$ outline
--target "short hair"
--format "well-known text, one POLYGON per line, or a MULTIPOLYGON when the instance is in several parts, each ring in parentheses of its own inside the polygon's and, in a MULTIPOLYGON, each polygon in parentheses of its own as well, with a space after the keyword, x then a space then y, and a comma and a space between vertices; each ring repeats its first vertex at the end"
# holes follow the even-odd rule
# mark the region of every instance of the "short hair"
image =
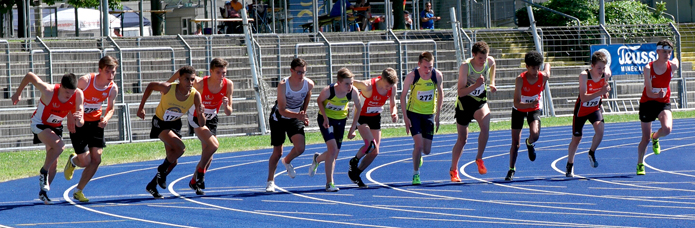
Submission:
POLYGON ((540 66, 543 62, 543 56, 537 51, 528 51, 530 52, 526 53, 524 61, 526 65, 531 67, 540 66))
POLYGON ((228 62, 221 58, 215 58, 211 60, 210 65, 210 69, 212 70, 216 68, 225 68, 228 66, 228 62))
POLYGON ((61 79, 61 87, 68 89, 76 89, 77 87, 77 78, 75 74, 71 73, 67 73, 63 75, 61 79))
POLYGON ((406 10, 402 11, 405 13, 403 14, 410 14, 410 12, 406 10))
POLYGON ((607 58, 606 54, 600 51, 597 51, 593 53, 591 57, 591 65, 595 65, 598 61, 605 63, 603 64, 607 64, 607 58))
POLYGON ((668 46, 672 48, 673 50, 673 46, 674 47, 672 42, 671 41, 667 39, 662 39, 664 40, 661 40, 657 42, 657 46, 661 45, 662 46, 668 46))
POLYGON ((342 82, 343 80, 344 79, 349 78, 353 78, 354 76, 354 74, 348 69, 344 67, 337 72, 337 75, 338 81, 342 82))
POLYGON ((99 64, 99 69, 103 69, 106 67, 118 67, 119 65, 118 60, 115 58, 111 56, 103 56, 99 61, 98 66, 99 64))
POLYGON ((392 68, 388 67, 390 68, 387 68, 382 71, 381 78, 385 80, 390 84, 392 84, 392 85, 398 82, 398 79, 396 71, 392 68))
POLYGON ((194 75, 195 73, 195 68, 191 66, 184 66, 180 68, 179 69, 178 71, 180 76, 182 76, 186 74, 189 74, 194 75))
POLYGON ((300 58, 296 58, 292 60, 291 65, 291 69, 295 69, 297 67, 303 67, 307 66, 307 62, 304 60, 300 58))
POLYGON ((489 48, 488 44, 484 41, 478 41, 473 45, 471 50, 473 54, 488 54, 489 52, 489 48))
POLYGON ((423 60, 428 61, 426 62, 431 62, 435 59, 434 58, 432 54, 432 53, 425 51, 427 52, 424 52, 419 55, 418 62, 419 63, 423 60))

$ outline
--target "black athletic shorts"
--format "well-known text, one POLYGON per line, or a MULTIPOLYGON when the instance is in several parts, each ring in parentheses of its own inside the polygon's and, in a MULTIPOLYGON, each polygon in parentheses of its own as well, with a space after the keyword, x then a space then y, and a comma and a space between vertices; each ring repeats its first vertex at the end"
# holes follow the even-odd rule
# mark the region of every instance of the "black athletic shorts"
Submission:
POLYGON ((541 109, 537 110, 528 112, 521 112, 514 108, 512 108, 511 123, 511 129, 523 129, 524 119, 526 119, 529 126, 530 126, 531 122, 538 120, 540 125, 540 121, 541 109))
POLYGON ((360 116, 358 119, 358 125, 367 124, 370 129, 373 130, 380 130, 381 128, 381 114, 374 116, 360 116))
MULTIPOLYGON (((573 117, 573 123, 572 128, 573 132, 573 136, 582 136, 583 132, 583 128, 587 120, 592 124, 599 121, 604 123, 604 120, 600 109, 592 113, 582 117, 577 117, 576 114, 573 117)), ((581 105, 581 102, 577 104, 581 105)))
POLYGON ((456 105, 455 113, 455 117, 457 124, 464 126, 468 126, 470 122, 474 119, 474 115, 476 111, 484 107, 487 102, 486 100, 478 101, 472 97, 468 96, 464 96, 462 97, 458 97, 458 101, 456 105))
POLYGON ((305 135, 304 128, 304 123, 295 118, 291 119, 277 118, 279 119, 275 120, 271 116, 269 121, 271 140, 271 146, 281 146, 284 144, 286 135, 292 143, 292 137, 297 134, 305 135))
POLYGON ((340 120, 329 118, 328 119, 330 127, 328 129, 323 127, 324 118, 320 113, 317 118, 317 122, 320 128, 324 141, 326 142, 335 138, 338 149, 342 148, 341 147, 344 135, 347 118, 340 120))
MULTIPOLYGON (((198 122, 197 116, 195 116, 189 115, 188 122, 189 132, 189 136, 193 136, 195 132, 194 129, 199 127, 198 122)), ((205 126, 209 129, 213 136, 216 136, 216 132, 218 123, 218 117, 216 116, 211 119, 207 120, 206 121, 205 126)))
POLYGON ((150 138, 159 138, 159 134, 163 131, 166 130, 170 130, 176 134, 179 138, 181 138, 180 129, 181 131, 182 125, 181 120, 179 119, 172 121, 164 121, 160 119, 155 115, 154 114, 152 121, 152 126, 150 134, 150 138))
POLYGON ((656 101, 651 100, 653 101, 648 101, 644 103, 640 103, 639 108, 639 118, 641 122, 652 122, 656 120, 661 112, 665 110, 671 110, 671 104, 669 103, 663 103, 656 101))
POLYGON ((71 141, 76 154, 81 154, 89 151, 89 148, 103 148, 107 145, 105 143, 104 132, 104 128, 99 127, 98 125, 100 121, 85 121, 83 127, 76 127, 76 132, 70 134, 71 141))
POLYGON ((410 131, 412 136, 419 134, 421 134, 424 139, 432 140, 434 133, 434 114, 427 115, 415 113, 410 111, 406 111, 406 115, 407 115, 411 123, 410 131))
POLYGON ((41 124, 35 125, 32 124, 33 142, 33 144, 37 144, 42 143, 39 138, 37 134, 46 129, 51 129, 58 137, 62 139, 63 126, 61 125, 57 127, 49 127, 51 126, 41 124))

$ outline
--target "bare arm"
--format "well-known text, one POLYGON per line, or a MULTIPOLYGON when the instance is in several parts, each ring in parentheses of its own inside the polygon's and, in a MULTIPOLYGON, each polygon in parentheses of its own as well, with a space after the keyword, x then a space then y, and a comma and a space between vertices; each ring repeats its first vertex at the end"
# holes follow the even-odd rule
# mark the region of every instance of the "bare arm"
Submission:
POLYGON ((645 94, 650 98, 658 98, 659 96, 659 94, 652 91, 651 76, 651 68, 649 64, 645 66, 644 71, 644 78, 645 94))
MULTIPOLYGON (((228 79, 223 79, 226 80, 227 80, 227 86, 226 91, 227 89, 227 95, 226 100, 227 98, 227 102, 224 108, 224 111, 227 116, 229 116, 231 115, 233 110, 232 108, 233 98, 232 99, 233 93, 233 83, 232 81, 228 79)), ((198 125, 201 126, 203 125, 198 125)))
POLYGON ((324 119, 323 127, 326 128, 330 127, 329 126, 328 122, 328 118, 325 112, 325 108, 323 104, 323 103, 329 96, 329 87, 327 87, 322 90, 317 99, 318 109, 319 107, 319 112, 322 116, 324 119))
POLYGON ((435 77, 437 77, 437 83, 436 88, 438 93, 437 94, 437 101, 436 114, 438 117, 441 111, 441 108, 443 104, 443 93, 444 95, 443 88, 443 81, 442 83, 443 78, 442 73, 438 70, 436 70, 436 73, 435 77))
MULTIPOLYGON (((551 67, 549 63, 545 63, 544 66, 544 70, 543 68, 542 74, 546 83, 548 82, 546 81, 550 79, 550 71, 551 67)), ((607 74, 608 75, 610 74, 608 68, 606 68, 607 74)))
POLYGON ((675 73, 679 68, 679 60, 676 58, 672 58, 674 59, 669 61, 671 65, 672 69, 672 73, 675 73))
MULTIPOLYGON (((75 125, 78 127, 82 127, 84 124, 83 112, 84 110, 83 106, 84 96, 82 90, 77 89, 76 91, 75 89, 75 94, 76 98, 75 99, 75 110, 71 111, 74 119, 75 121, 75 125)), ((70 119, 72 118, 67 118, 70 119)))
POLYGON ((31 72, 28 72, 22 80, 15 93, 12 97, 13 104, 16 105, 17 103, 21 98, 21 93, 26 86, 30 83, 34 85, 35 87, 41 91, 42 95, 43 98, 48 93, 54 93, 53 89, 50 84, 46 83, 38 77, 38 76, 31 72))
POLYGON ((462 64, 459 68, 459 75, 457 87, 457 93, 459 97, 462 97, 467 95, 474 91, 477 87, 481 86, 484 81, 485 80, 477 80, 475 84, 472 85, 467 87, 468 69, 469 65, 467 64, 462 64))
POLYGON ((146 88, 143 94, 143 96, 137 112, 138 117, 139 117, 144 120, 145 115, 144 106, 147 100, 153 91, 159 91, 163 94, 165 94, 170 90, 171 86, 171 84, 167 82, 150 82, 146 88))
MULTIPOLYGON (((196 76, 195 75, 195 80, 193 84, 197 91, 202 91, 202 83, 199 82, 202 82, 203 78, 196 76)), ((180 75, 179 70, 178 70, 165 82, 172 83, 179 79, 180 75)))
POLYGON ((585 70, 580 74, 579 79, 579 83, 580 81, 579 88, 579 94, 581 102, 586 102, 591 100, 597 97, 604 95, 607 91, 603 91, 605 90, 605 85, 603 89, 600 91, 588 94, 587 87, 588 76, 585 70))
POLYGON ((299 111, 297 112, 290 111, 286 109, 286 98, 285 96, 286 88, 285 84, 290 82, 286 80, 285 80, 279 84, 277 88, 277 96, 278 110, 280 114, 281 115, 290 118, 296 118, 303 121, 303 116, 299 114, 301 113, 299 111))
POLYGON ((522 109, 533 108, 538 102, 538 101, 527 103, 521 101, 521 90, 523 86, 523 79, 521 76, 517 76, 517 77, 515 81, 515 88, 513 100, 514 106, 518 109, 522 109))
POLYGON ((111 92, 109 95, 107 102, 107 107, 104 115, 101 119, 98 127, 105 128, 109 121, 112 117, 115 111, 115 104, 118 92, 118 87, 114 84, 111 92))
POLYGON ((412 72, 408 74, 403 82, 402 92, 400 98, 401 110, 403 114, 404 112, 404 119, 407 119, 406 112, 407 104, 408 102, 407 97, 408 91, 409 91, 414 79, 414 73, 412 72))
POLYGON ((392 119, 392 123, 393 121, 394 123, 398 121, 398 117, 396 105, 396 100, 395 100, 397 93, 397 89, 396 85, 393 85, 391 89, 391 93, 392 93, 390 97, 389 106, 392 119))
POLYGON ((194 103, 195 109, 197 112, 196 114, 199 126, 206 126, 206 119, 204 115, 204 110, 202 104, 202 100, 201 96, 199 92, 196 92, 194 95, 194 103))
POLYGON ((367 85, 367 82, 365 82, 370 80, 356 80, 354 81, 353 82, 353 86, 356 88, 360 91, 367 91, 371 88, 367 85))
POLYGON ((353 85, 352 94, 353 102, 355 110, 353 117, 353 119, 348 135, 350 140, 351 139, 355 136, 355 131, 357 127, 358 121, 361 111, 361 103, 359 97, 359 95, 356 88, 353 85))
POLYGON ((490 80, 489 78, 490 82, 489 88, 490 86, 490 92, 496 92, 495 75, 496 77, 496 64, 494 58, 490 56, 489 58, 488 56, 488 63, 490 67, 489 74, 490 80))

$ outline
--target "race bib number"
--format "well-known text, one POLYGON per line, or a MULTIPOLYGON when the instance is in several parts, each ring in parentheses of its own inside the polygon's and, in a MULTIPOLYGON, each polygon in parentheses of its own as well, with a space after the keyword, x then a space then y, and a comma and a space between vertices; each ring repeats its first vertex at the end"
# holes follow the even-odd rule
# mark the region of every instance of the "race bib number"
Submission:
POLYGON ((326 105, 326 109, 332 110, 335 111, 343 111, 345 108, 345 106, 341 106, 333 105, 332 103, 328 102, 326 105))
POLYGON ((51 114, 47 119, 46 121, 49 123, 57 124, 62 122, 64 118, 65 117, 56 116, 58 115, 51 114))
POLYGON ((204 108, 204 112, 203 115, 205 116, 206 120, 210 120, 217 116, 217 109, 210 109, 204 108))
POLYGON ((100 110, 102 106, 102 104, 88 103, 84 103, 84 113, 91 113, 100 110))
POLYGON ((521 102, 524 103, 531 103, 538 100, 539 96, 538 95, 530 96, 523 96, 522 94, 521 98, 521 102))
POLYGON ((166 110, 164 114, 163 119, 165 121, 173 121, 179 119, 183 114, 183 113, 167 110, 166 110))
POLYGON ((417 94, 417 99, 424 102, 429 102, 433 100, 434 92, 434 90, 430 90, 428 91, 418 91, 417 94))
POLYGON ((601 99, 600 95, 599 97, 597 97, 589 101, 583 103, 583 106, 586 107, 594 107, 599 105, 601 99))
POLYGON ((367 112, 365 113, 381 113, 383 111, 383 107, 367 107, 367 112))
POLYGON ((482 85, 478 87, 473 91, 468 95, 475 96, 476 96, 476 97, 481 95, 485 90, 485 84, 482 85))
POLYGON ((667 88, 652 88, 652 92, 654 93, 658 93, 662 90, 665 92, 669 91, 668 90, 667 88))

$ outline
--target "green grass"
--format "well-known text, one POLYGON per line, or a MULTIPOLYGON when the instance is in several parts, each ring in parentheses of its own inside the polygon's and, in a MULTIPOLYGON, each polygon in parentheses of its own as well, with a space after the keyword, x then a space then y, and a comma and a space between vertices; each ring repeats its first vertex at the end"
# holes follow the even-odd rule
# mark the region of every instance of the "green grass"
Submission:
MULTIPOLYGON (((125 163, 154 160, 161 160, 166 156, 161 142, 151 142, 116 144, 111 144, 106 147, 102 156, 102 166, 125 163)), ((21 151, 0 153, 0 182, 38 175, 38 171, 42 165, 45 158, 45 150, 34 150, 32 151, 21 151)), ((219 153, 225 153, 266 148, 270 148, 268 135, 261 136, 227 137, 219 138, 220 144, 219 153)), ((572 116, 568 117, 560 117, 542 118, 542 127, 571 125, 572 116)), ((201 146, 197 139, 184 140, 187 150, 184 156, 190 156, 201 155, 201 146)), ((610 123, 637 121, 639 117, 635 114, 627 115, 605 115, 605 122, 610 123)), ((382 129, 382 137, 386 138, 407 136, 403 127, 382 129)), ((307 132, 306 137, 307 144, 324 143, 319 132, 307 132)), ((510 130, 510 121, 499 121, 491 123, 491 130, 510 130)), ((449 134, 456 133, 456 125, 450 124, 440 126, 438 134, 449 134)), ((62 154, 57 167, 60 172, 68 156, 75 151, 71 148, 67 148, 62 154)), ((695 111, 673 112, 674 119, 691 118, 695 117, 695 111)), ((473 132, 479 131, 478 124, 471 124, 469 129, 473 132)), ((360 140, 359 134, 352 140, 360 140)), ((57 178, 63 178, 59 173, 57 178)), ((292 145, 287 141, 285 145, 292 145)))

